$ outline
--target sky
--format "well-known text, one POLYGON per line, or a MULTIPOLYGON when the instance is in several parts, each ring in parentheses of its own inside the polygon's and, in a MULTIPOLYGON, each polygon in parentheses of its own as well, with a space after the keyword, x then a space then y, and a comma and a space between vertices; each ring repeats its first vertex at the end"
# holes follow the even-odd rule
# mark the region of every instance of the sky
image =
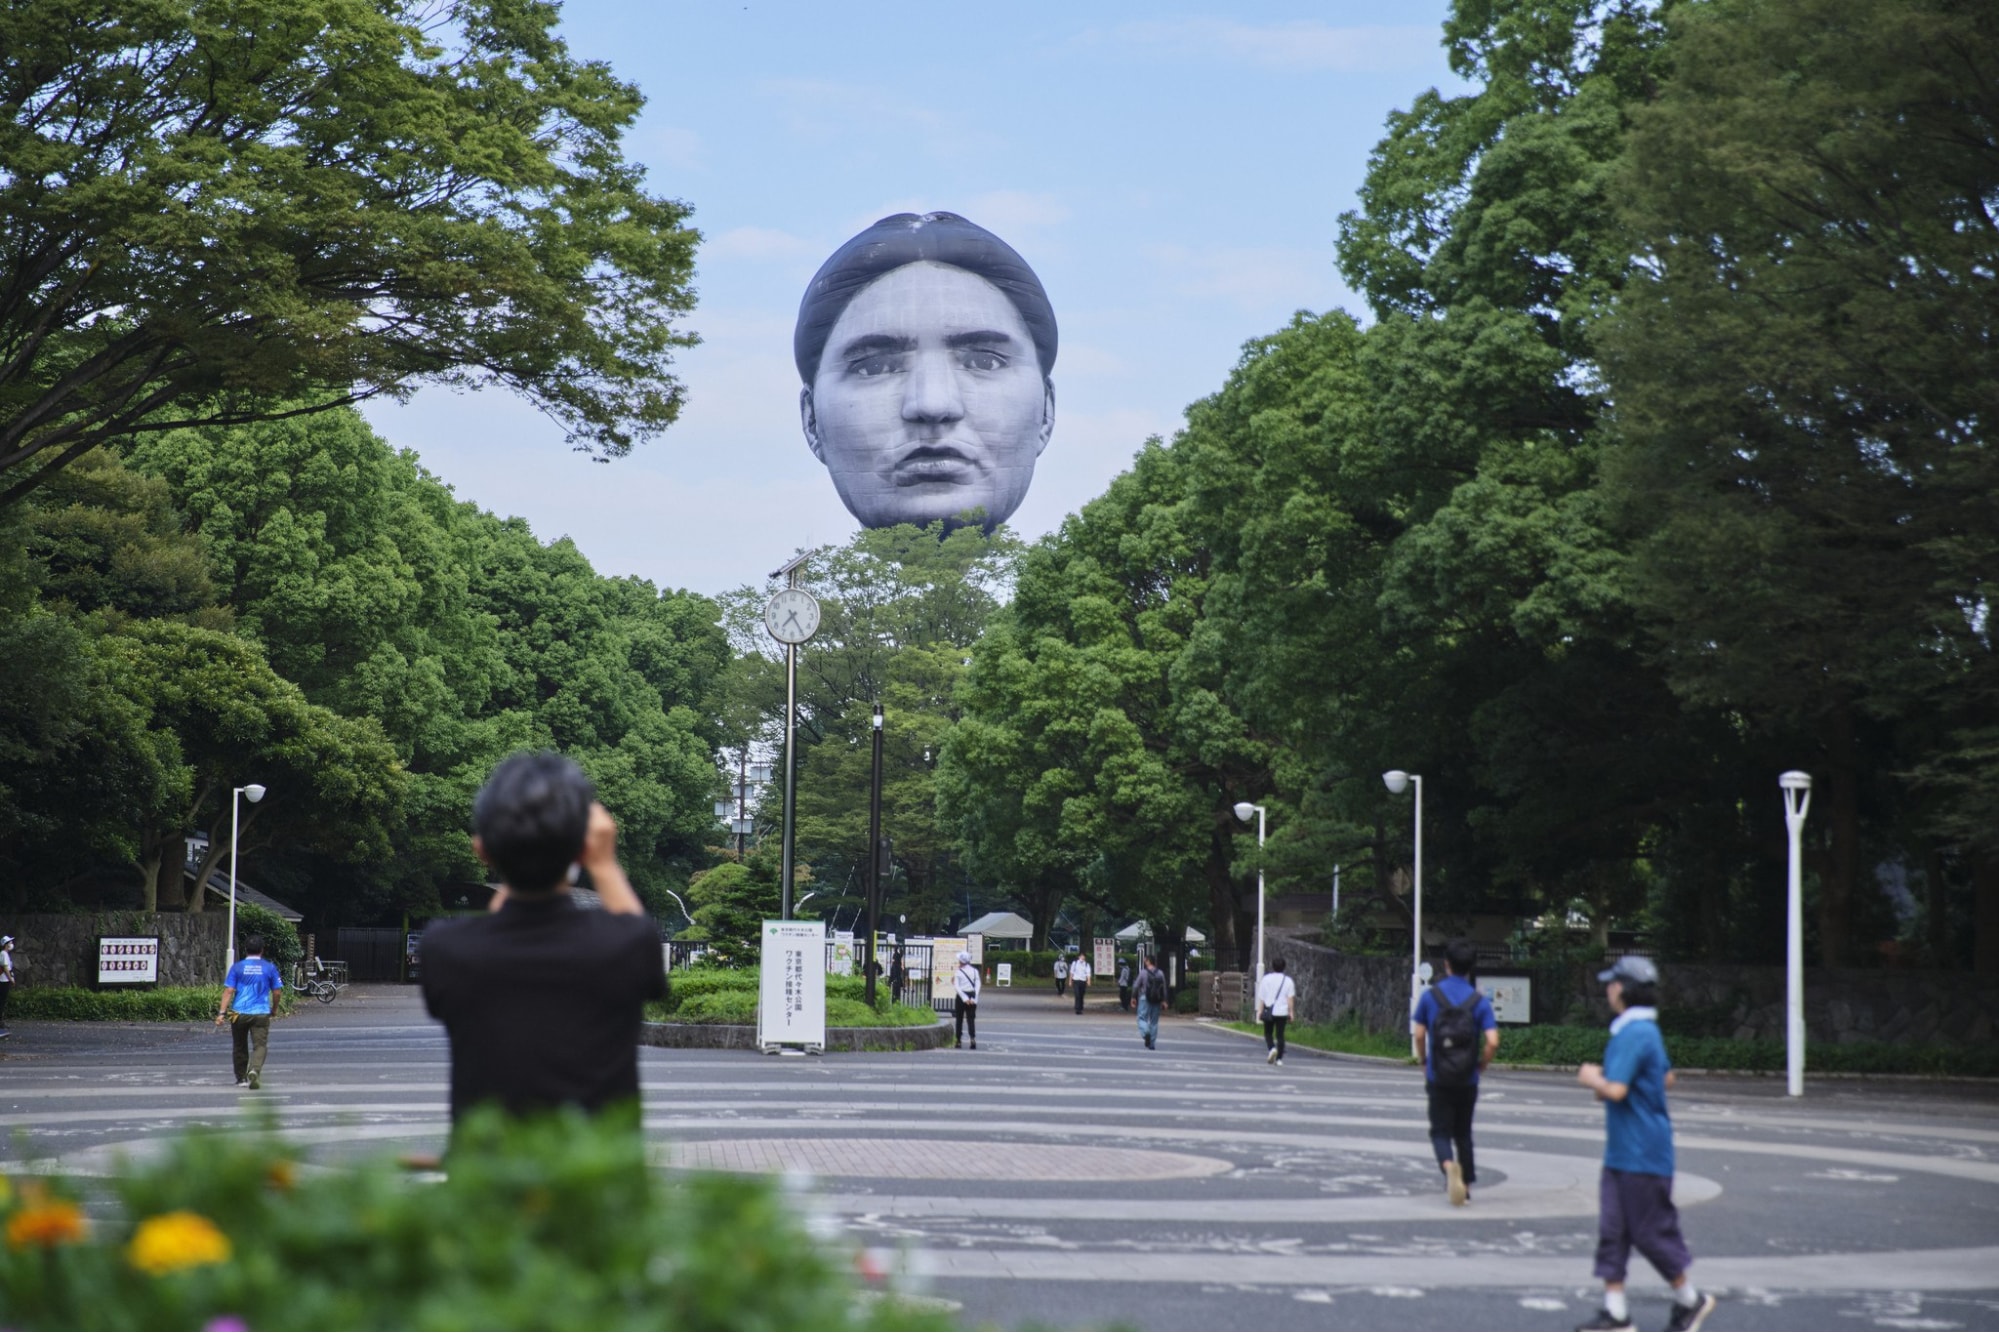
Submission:
POLYGON ((1430 87, 1457 88, 1438 41, 1447 0, 1292 3, 1163 12, 1136 5, 874 6, 780 3, 665 5, 634 0, 568 0, 560 29, 576 56, 604 60, 648 100, 625 145, 653 192, 690 203, 700 233, 696 308, 683 323, 703 340, 676 358, 688 399, 679 422, 623 459, 593 463, 526 401, 502 391, 419 390, 409 403, 373 402, 363 410, 379 433, 481 507, 525 518, 544 541, 568 535, 600 571, 712 594, 761 580, 801 548, 845 541, 858 529, 801 437, 790 338, 799 300, 817 266, 848 237, 892 212, 956 211, 1005 238, 1040 275, 1060 323, 1055 431, 1012 527, 1033 540, 1105 489, 1150 435, 1171 436, 1188 404, 1219 389, 1247 341, 1282 327, 1297 310, 1362 309, 1336 271, 1337 217, 1351 208, 1387 115, 1430 87))

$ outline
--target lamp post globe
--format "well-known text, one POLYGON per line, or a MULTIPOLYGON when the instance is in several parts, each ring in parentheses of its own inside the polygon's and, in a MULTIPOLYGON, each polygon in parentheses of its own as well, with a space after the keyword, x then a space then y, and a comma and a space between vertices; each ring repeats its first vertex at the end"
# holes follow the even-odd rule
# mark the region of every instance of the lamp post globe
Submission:
POLYGON ((1382 775, 1385 786, 1391 794, 1400 795, 1408 789, 1410 776, 1407 772, 1400 770, 1391 770, 1382 775))
MULTIPOLYGON (((267 790, 262 784, 251 783, 232 789, 231 809, 232 813, 231 828, 229 892, 229 905, 225 953, 225 977, 236 961, 235 933, 237 897, 236 888, 236 870, 239 824, 239 797, 247 797, 253 804, 261 801, 267 790)), ((196 894, 205 893, 206 888, 205 884, 196 886, 196 894)))
POLYGON ((266 793, 266 789, 263 785, 252 783, 245 786, 242 790, 246 799, 253 803, 261 802, 266 793))
POLYGON ((1246 823, 1250 821, 1258 808, 1250 802, 1238 802, 1233 808, 1235 816, 1239 821, 1246 823))

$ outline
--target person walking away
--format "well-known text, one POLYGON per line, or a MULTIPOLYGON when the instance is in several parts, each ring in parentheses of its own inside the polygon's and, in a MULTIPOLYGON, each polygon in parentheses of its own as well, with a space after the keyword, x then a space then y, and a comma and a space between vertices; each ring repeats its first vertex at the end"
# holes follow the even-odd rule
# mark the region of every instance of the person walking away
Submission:
POLYGON ((959 1046, 963 1048, 969 1035, 969 1048, 976 1051, 976 1015, 981 987, 981 976, 968 951, 960 951, 957 955, 957 967, 954 979, 956 993, 954 1009, 956 1039, 959 1046))
POLYGON ((283 989, 281 969, 263 957, 267 942, 261 934, 250 934, 244 941, 244 955, 228 971, 215 1025, 232 1022, 232 1052, 236 1086, 258 1090, 266 1057, 274 996, 283 989))
POLYGON ((893 952, 888 977, 892 1003, 900 1005, 907 978, 903 950, 899 947, 893 952))
POLYGON ((1126 958, 1120 960, 1117 978, 1120 1010, 1127 1011, 1131 1010, 1133 970, 1131 960, 1126 958))
POLYGON ((1490 1000, 1475 987, 1476 945, 1462 938, 1446 944, 1444 973, 1421 995, 1413 1015, 1415 1049, 1424 1070, 1430 1136, 1452 1206, 1464 1206, 1470 1199, 1469 1189, 1476 1179, 1472 1126, 1481 1075, 1496 1053, 1499 1041, 1496 1019, 1490 1000))
POLYGON ((1093 969, 1088 959, 1080 954, 1071 964, 1069 970, 1069 979, 1074 995, 1074 1011, 1078 1014, 1083 1013, 1088 986, 1093 976, 1093 969))
POLYGON ((1270 969, 1258 982, 1256 992, 1259 1018, 1263 1025, 1267 1050, 1266 1063, 1282 1066, 1285 1049, 1285 1030, 1295 1010, 1296 984, 1285 972, 1285 962, 1280 956, 1271 960, 1270 969))
POLYGON ((11 950, 15 943, 15 937, 8 935, 0 935, 0 1039, 10 1035, 6 1021, 6 1013, 14 979, 14 968, 11 950))
POLYGON ((515 754, 499 764, 474 801, 474 852, 503 882, 491 913, 433 924, 422 936, 422 989, 428 1012, 445 1026, 451 1050, 450 1107, 454 1127, 475 1107, 494 1104, 517 1116, 566 1107, 627 1117, 635 1134, 639 1125, 638 1043, 645 1003, 666 994, 658 932, 617 861, 615 824, 577 764, 551 751, 515 754), (582 909, 569 896, 568 868, 577 861, 588 874, 603 910, 582 909))
POLYGON ((1058 954, 1054 967, 1055 988, 1059 998, 1065 994, 1070 972, 1066 957, 1058 954))
POLYGON ((1147 1049, 1155 1049, 1160 1018, 1167 996, 1166 976, 1150 955, 1143 957, 1143 964, 1136 978, 1137 1022, 1140 1034, 1147 1049))
POLYGON ((1666 1092, 1675 1080, 1657 1019, 1658 970, 1649 958, 1627 955, 1599 975, 1614 1015, 1602 1064, 1582 1064, 1577 1078, 1605 1107, 1606 1141, 1599 1195, 1599 1233, 1594 1272, 1605 1284, 1603 1308, 1582 1330, 1625 1330, 1635 1328, 1624 1289, 1629 1253, 1636 1248, 1672 1286, 1673 1304, 1666 1326, 1670 1333, 1695 1333, 1716 1307, 1716 1297, 1699 1291, 1689 1277, 1692 1255, 1683 1238, 1671 1194, 1675 1166, 1674 1143, 1666 1092))

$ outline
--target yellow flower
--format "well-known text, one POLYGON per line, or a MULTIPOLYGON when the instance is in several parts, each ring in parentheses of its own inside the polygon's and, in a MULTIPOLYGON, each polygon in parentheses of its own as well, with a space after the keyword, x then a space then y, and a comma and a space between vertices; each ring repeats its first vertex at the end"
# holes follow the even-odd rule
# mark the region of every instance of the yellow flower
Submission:
POLYGON ((209 1219, 189 1211, 177 1211, 148 1218, 140 1224, 127 1248, 127 1259, 135 1267, 155 1277, 192 1267, 226 1262, 232 1255, 231 1242, 209 1219))
POLYGON ((298 1175, 297 1164, 285 1159, 275 1159, 266 1167, 266 1183, 270 1188, 283 1192, 289 1192, 296 1186, 298 1175))
POLYGON ((5 1238, 10 1248, 20 1250, 35 1246, 46 1248, 81 1242, 87 1234, 87 1223, 81 1208, 73 1203, 59 1200, 46 1202, 34 1199, 8 1219, 5 1238))

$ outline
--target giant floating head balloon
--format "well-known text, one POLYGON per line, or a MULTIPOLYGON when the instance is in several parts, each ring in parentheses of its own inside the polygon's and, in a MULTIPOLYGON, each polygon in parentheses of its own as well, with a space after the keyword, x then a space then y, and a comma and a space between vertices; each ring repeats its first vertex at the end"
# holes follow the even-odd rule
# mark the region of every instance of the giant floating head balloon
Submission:
POLYGON ((990 527, 1009 519, 1026 495, 1037 459, 1052 435, 1057 327, 1047 296, 1034 272, 1005 241, 957 215, 940 212, 886 217, 844 244, 820 267, 801 302, 794 338, 794 357, 803 382, 801 413, 807 443, 828 470, 845 505, 865 527, 975 521, 990 527))

